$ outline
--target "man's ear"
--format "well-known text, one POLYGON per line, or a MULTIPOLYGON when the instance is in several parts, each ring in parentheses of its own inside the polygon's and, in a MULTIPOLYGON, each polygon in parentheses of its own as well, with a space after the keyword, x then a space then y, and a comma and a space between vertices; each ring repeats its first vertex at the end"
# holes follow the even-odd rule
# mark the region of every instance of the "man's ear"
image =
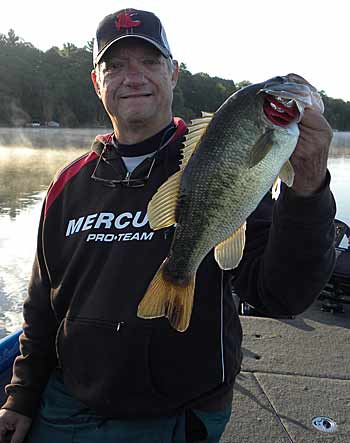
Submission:
POLYGON ((179 72, 179 66, 177 60, 173 60, 172 62, 174 67, 172 75, 172 83, 173 89, 175 88, 177 83, 179 72))
POLYGON ((97 75, 95 69, 91 71, 91 79, 94 86, 95 91, 98 97, 101 99, 101 95, 99 85, 97 79, 97 75))

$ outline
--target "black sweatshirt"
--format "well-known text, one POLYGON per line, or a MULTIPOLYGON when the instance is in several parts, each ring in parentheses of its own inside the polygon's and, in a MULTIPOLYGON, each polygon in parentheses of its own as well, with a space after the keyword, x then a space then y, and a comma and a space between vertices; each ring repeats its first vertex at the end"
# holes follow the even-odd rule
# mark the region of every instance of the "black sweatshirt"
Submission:
MULTIPOLYGON (((64 382, 71 394, 102 416, 118 418, 138 418, 157 417, 175 414, 189 407, 210 410, 225 408, 230 402, 234 380, 240 369, 242 331, 231 293, 232 272, 220 270, 211 251, 205 258, 197 271, 194 305, 189 328, 182 334, 171 328, 167 319, 144 320, 137 317, 137 308, 150 281, 169 251, 174 228, 153 232, 149 226, 146 214, 148 202, 162 183, 178 169, 180 157, 179 151, 186 127, 182 120, 175 119, 177 129, 167 146, 158 152, 155 158, 147 158, 136 168, 131 177, 133 187, 92 179, 91 175, 108 180, 124 180, 127 171, 109 136, 97 137, 91 152, 71 163, 58 174, 50 187, 44 203, 39 229, 37 250, 27 299, 24 304, 24 331, 20 339, 21 355, 16 359, 12 381, 6 390, 9 397, 4 407, 31 416, 37 411, 41 394, 53 369, 58 366, 62 372, 64 382), (101 152, 104 156, 98 164, 101 152)), ((334 227, 335 203, 327 183, 319 193, 307 198, 297 196, 292 190, 284 188, 276 204, 268 194, 248 220, 243 259, 235 272, 235 288, 241 298, 262 311, 277 315, 294 315, 302 312, 313 302, 331 274, 334 264, 334 227)))

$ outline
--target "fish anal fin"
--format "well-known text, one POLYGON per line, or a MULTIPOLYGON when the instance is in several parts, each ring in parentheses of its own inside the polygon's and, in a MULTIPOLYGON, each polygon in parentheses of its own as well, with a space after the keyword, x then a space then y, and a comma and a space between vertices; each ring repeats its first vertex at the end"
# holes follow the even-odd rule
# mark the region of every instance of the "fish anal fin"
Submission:
POLYGON ((176 223, 175 215, 179 192, 182 173, 184 171, 178 171, 169 178, 157 191, 148 204, 147 213, 150 225, 153 230, 157 230, 171 226, 176 223))
POLYGON ((251 151, 249 162, 249 167, 251 168, 257 165, 268 153, 271 149, 273 144, 273 130, 269 128, 258 138, 251 151))
POLYGON ((166 317, 173 328, 180 332, 186 331, 189 326, 193 305, 195 282, 195 275, 189 277, 189 279, 181 284, 176 284, 165 277, 164 268, 165 261, 161 266, 149 285, 145 295, 139 304, 137 312, 137 316, 144 319, 152 319, 162 317, 166 317))
POLYGON ((293 167, 289 160, 287 160, 287 162, 283 165, 279 174, 280 179, 288 186, 290 187, 293 185, 295 174, 293 167))
POLYGON ((217 262, 221 269, 226 270, 233 269, 237 267, 242 257, 245 244, 245 238, 246 222, 244 222, 242 226, 237 229, 231 236, 216 246, 214 251, 214 255, 217 262))

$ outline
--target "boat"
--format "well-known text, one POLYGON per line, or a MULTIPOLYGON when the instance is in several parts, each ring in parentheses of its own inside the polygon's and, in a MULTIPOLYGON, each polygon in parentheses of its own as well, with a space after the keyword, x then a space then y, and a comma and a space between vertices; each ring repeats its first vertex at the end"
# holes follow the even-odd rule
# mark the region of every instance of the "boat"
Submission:
POLYGON ((4 386, 8 383, 11 377, 12 367, 14 360, 19 353, 19 337, 22 331, 23 330, 19 329, 18 330, 0 340, 0 405, 4 403, 5 397, 4 386))
MULTIPOLYGON (((335 243, 337 258, 335 269, 328 283, 313 305, 304 313, 294 318, 276 318, 263 316, 251 306, 238 302, 241 321, 244 333, 243 342, 243 357, 242 369, 236 380, 232 416, 221 441, 226 443, 238 441, 242 443, 275 443, 323 442, 344 443, 350 441, 350 417, 348 412, 350 404, 350 345, 349 337, 350 321, 350 227, 345 223, 336 219, 336 238, 335 243), (349 247, 341 247, 340 244, 346 236, 349 240, 349 247)), ((0 340, 0 405, 4 400, 4 387, 10 380, 13 361, 19 352, 18 341, 21 329, 0 340)))

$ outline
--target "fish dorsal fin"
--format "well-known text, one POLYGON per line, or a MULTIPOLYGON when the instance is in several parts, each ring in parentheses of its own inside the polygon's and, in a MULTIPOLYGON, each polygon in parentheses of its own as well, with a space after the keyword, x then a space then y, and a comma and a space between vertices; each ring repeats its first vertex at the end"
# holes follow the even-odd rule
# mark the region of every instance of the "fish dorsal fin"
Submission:
POLYGON ((293 167, 289 160, 287 160, 287 162, 283 165, 279 174, 279 176, 284 183, 289 187, 291 187, 293 185, 295 174, 293 167))
POLYGON ((188 134, 186 134, 185 139, 181 153, 183 158, 182 158, 180 166, 181 170, 185 168, 189 160, 197 148, 202 138, 206 131, 208 126, 212 119, 214 114, 204 113, 202 113, 202 118, 195 119, 191 121, 191 124, 188 128, 188 134))
POLYGON ((147 213, 150 225, 153 230, 159 230, 174 225, 176 222, 176 209, 179 196, 181 179, 183 172, 189 160, 198 146, 202 137, 206 131, 209 124, 212 118, 213 114, 206 114, 201 118, 193 120, 188 129, 188 133, 185 137, 185 141, 181 150, 182 158, 180 164, 180 170, 170 177, 158 190, 152 198, 148 206, 147 213))
POLYGON ((269 128, 258 138, 251 151, 249 163, 249 167, 251 168, 258 164, 268 153, 271 149, 273 144, 273 130, 269 128))
POLYGON ((214 255, 217 262, 221 269, 226 270, 233 269, 237 267, 242 257, 245 244, 245 238, 246 222, 244 222, 242 226, 237 229, 231 236, 216 246, 214 251, 214 255))

